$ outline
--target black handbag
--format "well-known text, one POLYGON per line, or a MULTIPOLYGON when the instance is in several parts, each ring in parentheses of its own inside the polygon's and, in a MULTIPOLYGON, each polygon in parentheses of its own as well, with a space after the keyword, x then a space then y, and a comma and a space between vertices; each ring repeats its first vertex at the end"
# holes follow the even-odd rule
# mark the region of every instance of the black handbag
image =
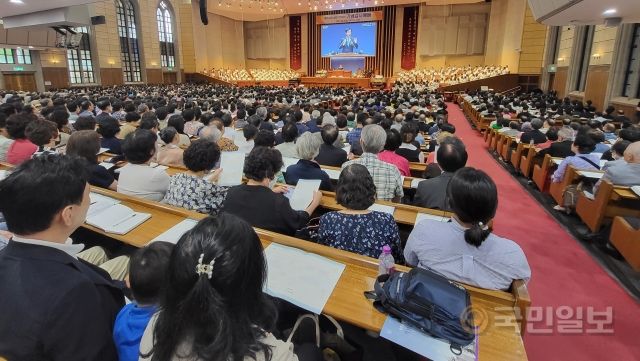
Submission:
POLYGON ((467 290, 444 277, 430 270, 415 267, 407 273, 396 272, 391 275, 380 275, 376 281, 374 293, 365 293, 369 297, 375 293, 374 306, 379 310, 399 319, 429 334, 434 337, 448 341, 452 348, 461 352, 461 348, 471 343, 475 339, 473 317, 470 306, 470 297, 467 290))

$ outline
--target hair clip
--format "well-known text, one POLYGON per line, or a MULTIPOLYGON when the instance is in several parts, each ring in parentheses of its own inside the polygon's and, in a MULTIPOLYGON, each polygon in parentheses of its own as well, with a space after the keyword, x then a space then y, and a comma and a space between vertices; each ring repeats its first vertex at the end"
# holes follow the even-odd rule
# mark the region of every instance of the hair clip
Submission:
POLYGON ((199 276, 203 274, 207 275, 208 279, 212 279, 212 275, 213 267, 215 263, 215 258, 212 259, 209 263, 210 264, 203 264, 204 254, 205 253, 202 253, 199 258, 198 264, 197 264, 196 268, 196 272, 199 276))
POLYGON ((482 222, 479 222, 478 224, 480 228, 484 231, 488 230, 489 227, 482 222))

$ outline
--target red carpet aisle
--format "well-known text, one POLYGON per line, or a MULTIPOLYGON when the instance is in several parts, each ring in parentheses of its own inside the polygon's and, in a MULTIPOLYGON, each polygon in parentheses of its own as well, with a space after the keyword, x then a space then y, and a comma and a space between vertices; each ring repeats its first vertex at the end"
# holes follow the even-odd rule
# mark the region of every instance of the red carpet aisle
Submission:
MULTIPOLYGON (((482 169, 490 175, 496 183, 499 191, 499 206, 494 225, 496 234, 514 240, 523 248, 532 269, 532 279, 528 285, 534 307, 542 307, 544 318, 533 325, 535 329, 554 333, 538 334, 528 333, 525 337, 525 346, 530 360, 640 360, 640 340, 638 330, 640 326, 640 305, 626 293, 556 221, 522 187, 508 172, 488 154, 483 139, 477 131, 473 130, 456 104, 449 103, 449 121, 456 125, 456 133, 466 144, 469 154, 469 166, 482 169), (569 306, 575 313, 581 306, 583 311, 582 324, 578 333, 563 333, 557 317, 547 317, 547 308, 553 308, 551 315, 562 306, 569 306), (595 324, 588 322, 587 309, 591 308, 596 311, 604 311, 607 307, 613 307, 613 334, 586 334, 587 330, 597 328, 595 324)), ((561 309, 560 315, 568 314, 561 309)))

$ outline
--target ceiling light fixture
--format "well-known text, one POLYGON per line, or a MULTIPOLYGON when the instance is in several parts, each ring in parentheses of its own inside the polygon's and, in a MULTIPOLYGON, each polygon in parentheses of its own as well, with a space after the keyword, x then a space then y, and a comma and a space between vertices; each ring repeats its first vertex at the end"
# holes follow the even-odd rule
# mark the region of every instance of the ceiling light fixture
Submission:
POLYGON ((616 9, 610 8, 612 9, 608 9, 603 12, 603 15, 611 15, 616 13, 617 11, 616 9))
POLYGON ((8 2, 15 4, 24 4, 23 0, 11 0, 8 2))

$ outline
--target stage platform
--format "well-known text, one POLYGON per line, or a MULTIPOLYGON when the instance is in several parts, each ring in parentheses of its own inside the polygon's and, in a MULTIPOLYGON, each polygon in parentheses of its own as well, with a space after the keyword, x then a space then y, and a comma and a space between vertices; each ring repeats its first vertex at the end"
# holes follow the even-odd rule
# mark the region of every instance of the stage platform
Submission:
POLYGON ((257 81, 252 80, 248 81, 238 81, 236 82, 237 86, 243 87, 250 86, 272 86, 285 87, 289 85, 289 81, 287 80, 277 80, 261 81, 257 81))
MULTIPOLYGON (((370 78, 337 77, 300 77, 300 84, 309 87, 328 87, 367 88, 371 88, 370 78)), ((256 86, 275 86, 284 87, 289 86, 289 80, 283 81, 238 81, 234 84, 241 87, 256 86)))
POLYGON ((302 84, 308 87, 347 87, 354 88, 352 87, 370 88, 370 78, 338 77, 301 77, 300 79, 302 84))

